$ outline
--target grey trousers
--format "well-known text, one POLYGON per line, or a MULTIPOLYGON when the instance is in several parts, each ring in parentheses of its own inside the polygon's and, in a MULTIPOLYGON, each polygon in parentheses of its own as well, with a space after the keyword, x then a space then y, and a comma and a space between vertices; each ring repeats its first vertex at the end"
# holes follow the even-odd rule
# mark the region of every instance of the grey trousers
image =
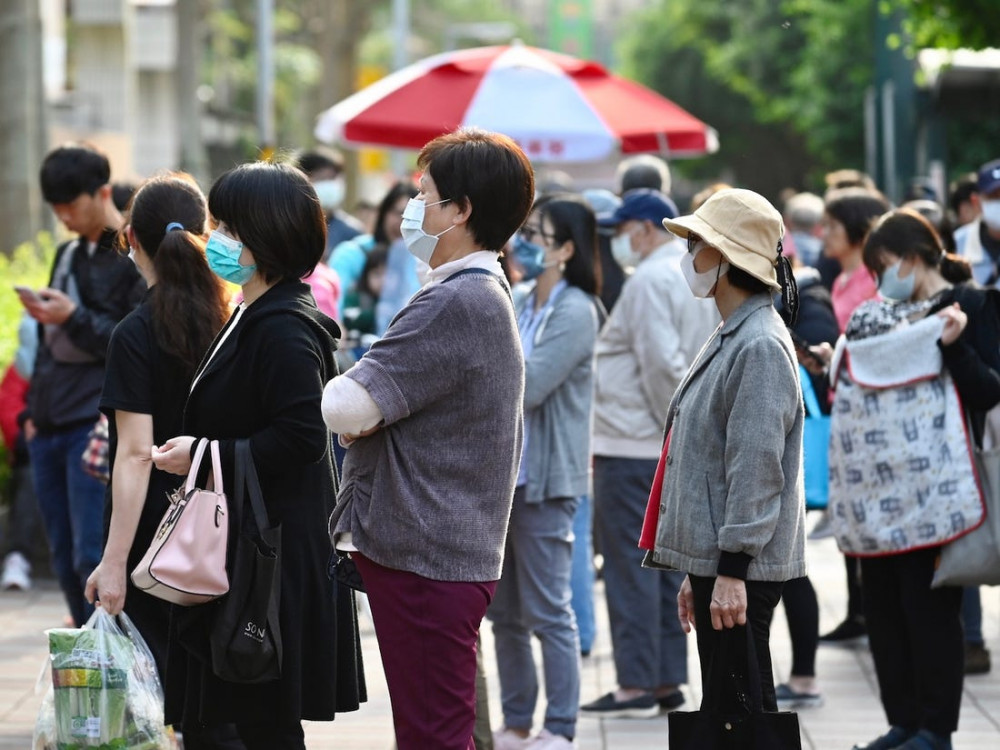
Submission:
POLYGON ((666 572, 641 568, 645 552, 637 546, 646 506, 657 463, 653 460, 594 456, 595 536, 599 537, 604 558, 604 581, 618 686, 651 690, 664 686, 687 683, 687 639, 678 621, 676 597, 685 574, 678 572, 666 572))
POLYGON ((502 574, 487 614, 493 626, 504 722, 507 727, 530 729, 538 694, 538 679, 532 653, 531 635, 540 640, 547 702, 544 727, 553 733, 573 738, 579 704, 580 672, 580 650, 577 626, 571 604, 570 578, 573 542, 572 525, 579 498, 550 499, 538 504, 525 503, 525 492, 523 486, 515 491, 502 574))

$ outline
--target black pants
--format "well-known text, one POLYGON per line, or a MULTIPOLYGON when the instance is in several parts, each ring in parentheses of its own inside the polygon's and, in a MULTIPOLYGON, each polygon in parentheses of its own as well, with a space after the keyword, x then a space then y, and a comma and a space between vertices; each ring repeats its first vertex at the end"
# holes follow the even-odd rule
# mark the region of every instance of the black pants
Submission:
POLYGON ((860 558, 844 555, 848 598, 848 604, 847 619, 856 619, 862 617, 864 612, 860 563, 860 558))
POLYGON ((300 721, 287 724, 278 724, 271 722, 249 722, 232 725, 223 725, 201 728, 186 728, 183 732, 184 750, 300 750, 305 750, 304 734, 300 721))
MULTIPOLYGON (((777 711, 769 644, 770 625, 774 610, 781 596, 783 584, 778 582, 747 581, 747 623, 753 634, 757 660, 757 668, 760 676, 763 710, 768 711, 777 711)), ((689 575, 694 597, 696 630, 702 676, 702 687, 703 695, 707 694, 707 684, 711 669, 712 658, 718 646, 721 631, 712 629, 710 607, 715 578, 689 575)), ((746 667, 748 659, 744 626, 736 626, 731 646, 732 672, 743 675, 746 684, 746 667)))
POLYGON ((816 593, 808 577, 802 577, 785 582, 781 596, 787 619, 792 648, 792 658, 791 677, 815 677, 815 660, 819 635, 819 609, 816 593))
POLYGON ((948 735, 957 730, 963 683, 964 650, 961 611, 962 589, 958 587, 930 588, 940 547, 888 556, 862 559, 863 597, 870 644, 879 683, 881 698, 889 723, 911 729, 928 729, 938 734, 948 735))

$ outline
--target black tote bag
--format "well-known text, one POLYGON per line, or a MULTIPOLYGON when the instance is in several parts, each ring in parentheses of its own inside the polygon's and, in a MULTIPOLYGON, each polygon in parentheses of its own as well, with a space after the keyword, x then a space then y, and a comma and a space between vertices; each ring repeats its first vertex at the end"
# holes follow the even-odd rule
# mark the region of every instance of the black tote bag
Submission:
POLYGON ((731 640, 740 636, 731 630, 723 631, 712 661, 709 677, 700 710, 691 712, 673 712, 668 715, 669 750, 801 750, 801 738, 797 714, 793 712, 763 712, 760 678, 751 628, 746 626, 748 662, 746 666, 749 685, 749 696, 743 689, 738 675, 734 674, 731 656, 731 640))
POLYGON ((281 526, 269 526, 258 477, 247 439, 236 443, 234 500, 231 514, 237 530, 231 561, 229 593, 221 600, 210 637, 212 670, 219 679, 240 683, 258 683, 279 679, 281 672, 282 646, 279 619, 281 526), (246 513, 248 501, 251 512, 246 513))

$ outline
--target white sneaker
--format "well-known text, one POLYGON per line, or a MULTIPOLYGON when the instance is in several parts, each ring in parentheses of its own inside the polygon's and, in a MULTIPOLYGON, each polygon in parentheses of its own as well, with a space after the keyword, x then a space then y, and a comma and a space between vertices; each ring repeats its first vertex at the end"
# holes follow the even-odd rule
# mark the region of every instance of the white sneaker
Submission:
POLYGON ((524 750, 532 740, 528 738, 524 738, 504 726, 493 733, 493 740, 494 750, 524 750))
POLYGON ((546 729, 542 729, 539 734, 530 740, 526 746, 529 750, 572 750, 576 747, 576 743, 561 735, 551 733, 546 729))
POLYGON ((32 585, 30 576, 31 566, 28 560, 19 552, 14 551, 7 554, 4 560, 2 576, 0 576, 0 588, 7 590, 20 590, 25 591, 30 590, 32 585))

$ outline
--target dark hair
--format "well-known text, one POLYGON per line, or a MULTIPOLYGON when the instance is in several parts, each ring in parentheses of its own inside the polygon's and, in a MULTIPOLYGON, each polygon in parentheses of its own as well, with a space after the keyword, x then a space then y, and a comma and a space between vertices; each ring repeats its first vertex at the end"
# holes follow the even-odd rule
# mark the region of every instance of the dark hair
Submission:
POLYGON ((550 199, 536 205, 541 219, 548 219, 553 229, 553 238, 556 245, 561 245, 568 240, 573 241, 574 253, 566 263, 564 277, 569 285, 574 286, 591 295, 599 295, 601 287, 601 272, 595 214, 583 198, 572 195, 555 195, 550 199))
POLYGON ((906 207, 888 212, 875 224, 868 236, 863 251, 863 262, 870 271, 880 278, 884 270, 883 252, 887 252, 902 259, 918 257, 930 268, 938 268, 945 279, 952 283, 961 283, 972 279, 971 267, 966 259, 946 253, 940 237, 928 220, 919 213, 906 207))
MULTIPOLYGON (((796 324, 800 304, 798 288, 788 260, 783 254, 783 248, 779 239, 777 271, 778 282, 781 289, 781 304, 779 313, 787 326, 792 327, 796 324)), ((730 263, 726 276, 730 285, 753 294, 773 294, 773 288, 768 284, 744 270, 730 263)))
POLYGON ((295 166, 308 176, 322 169, 332 169, 338 174, 344 171, 344 161, 342 155, 331 149, 322 146, 318 146, 298 153, 295 159, 295 166))
POLYGON ((373 297, 379 296, 370 288, 368 276, 371 272, 387 265, 389 249, 386 245, 376 245, 367 254, 366 259, 361 274, 356 282, 358 292, 365 293, 373 297))
POLYGON ((969 201, 972 195, 978 194, 978 174, 974 172, 963 175, 950 185, 948 202, 948 206, 953 212, 957 213, 961 205, 969 201))
POLYGON ((105 154, 90 144, 78 144, 58 147, 46 155, 40 170, 40 180, 41 190, 45 201, 50 204, 59 204, 70 203, 82 194, 94 195, 98 190, 110 181, 110 164, 105 154))
POLYGON ((125 212, 129 203, 137 188, 136 184, 129 182, 120 181, 112 184, 111 189, 111 193, 112 201, 118 211, 125 212))
POLYGON ((152 262, 157 279, 150 296, 154 334, 158 347, 181 361, 188 377, 192 377, 199 363, 227 318, 226 291, 221 281, 209 268, 206 260, 204 236, 207 216, 205 197, 192 178, 181 173, 151 178, 139 188, 129 204, 130 225, 138 242, 152 262), (181 224, 183 230, 173 227, 167 232, 167 225, 181 224))
POLYGON ((373 238, 376 243, 388 244, 390 240, 384 228, 385 218, 389 212, 402 197, 413 198, 417 195, 419 191, 412 181, 406 180, 394 183, 387 192, 378 205, 373 233, 373 238))
POLYGON ((468 228, 479 247, 500 252, 507 241, 524 222, 531 208, 534 195, 534 176, 530 161, 517 144, 507 136, 474 128, 462 128, 452 133, 436 138, 424 146, 418 158, 418 166, 430 173, 441 199, 450 199, 465 210, 471 206, 468 228))
POLYGON ((851 187, 833 191, 826 198, 825 212, 844 226, 848 240, 851 245, 858 245, 862 243, 874 220, 890 209, 889 201, 879 192, 864 188, 851 187))
POLYGON ((282 279, 300 279, 311 272, 322 258, 326 244, 326 226, 325 217, 314 189, 301 171, 289 165, 263 162, 242 165, 223 174, 210 190, 208 204, 211 215, 218 223, 224 223, 251 251, 259 272, 268 283, 282 279))

